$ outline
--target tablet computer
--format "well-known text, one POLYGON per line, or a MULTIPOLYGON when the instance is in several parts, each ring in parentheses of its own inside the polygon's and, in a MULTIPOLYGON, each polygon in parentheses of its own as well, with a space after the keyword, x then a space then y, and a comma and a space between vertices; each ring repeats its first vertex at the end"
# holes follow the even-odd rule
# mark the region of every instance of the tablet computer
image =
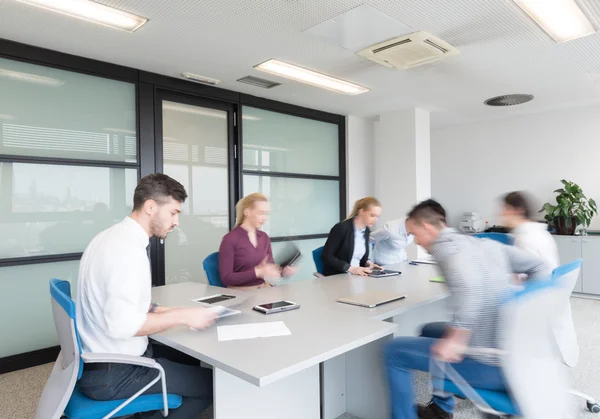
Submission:
POLYGON ((382 269, 384 270, 374 269, 373 269, 371 273, 367 276, 379 278, 382 277, 396 276, 401 274, 401 272, 400 271, 388 270, 382 269))
POLYGON ((191 300, 194 302, 201 303, 206 305, 210 305, 236 298, 236 297, 232 295, 220 294, 214 294, 216 295, 207 296, 191 300))
POLYGON ((289 241, 284 241, 282 249, 277 256, 276 263, 283 269, 288 266, 293 266, 300 259, 302 255, 299 249, 293 242, 289 241))

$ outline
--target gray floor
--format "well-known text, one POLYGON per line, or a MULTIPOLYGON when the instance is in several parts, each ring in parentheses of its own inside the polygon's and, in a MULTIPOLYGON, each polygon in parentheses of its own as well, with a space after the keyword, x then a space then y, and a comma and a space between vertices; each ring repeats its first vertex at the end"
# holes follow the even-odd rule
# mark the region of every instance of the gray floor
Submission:
MULTIPOLYGON (((572 387, 600 400, 600 332, 598 328, 600 324, 600 301, 576 298, 572 298, 573 315, 578 334, 581 352, 579 365, 571 371, 572 375, 572 387)), ((37 402, 52 367, 51 363, 37 367, 6 374, 0 376, 0 419, 30 419, 34 417, 37 402)), ((455 417, 461 419, 481 418, 479 414, 467 400, 458 403, 455 417)), ((426 402, 429 398, 429 393, 426 375, 418 374, 415 378, 418 398, 419 402, 426 402)), ((577 412, 577 418, 584 419, 600 419, 600 415, 594 415, 587 410, 583 401, 579 399, 574 399, 574 407, 577 412)), ((361 419, 349 414, 345 414, 338 419, 361 419)), ((200 419, 210 419, 213 415, 203 415, 200 419)), ((550 403, 550 400, 540 401, 550 403)))

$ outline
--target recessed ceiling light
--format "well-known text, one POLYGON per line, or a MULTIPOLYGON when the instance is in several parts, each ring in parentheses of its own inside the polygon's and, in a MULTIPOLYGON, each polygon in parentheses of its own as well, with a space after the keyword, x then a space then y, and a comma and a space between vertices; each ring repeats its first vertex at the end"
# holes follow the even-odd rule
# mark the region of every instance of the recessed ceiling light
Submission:
POLYGON ((48 86, 57 87, 62 86, 65 82, 61 80, 49 77, 42 76, 35 74, 22 72, 0 68, 0 77, 8 78, 17 81, 25 82, 48 86))
POLYGON ((319 87, 339 93, 343 93, 349 95, 356 95, 368 92, 368 88, 343 80, 310 70, 277 60, 271 59, 254 67, 258 70, 277 75, 297 81, 319 87))
POLYGON ((185 72, 181 74, 181 75, 188 80, 204 84, 211 85, 216 85, 222 82, 220 80, 204 76, 191 73, 187 72, 185 72))
POLYGON ((18 1, 70 16, 106 26, 124 30, 129 32, 133 32, 138 29, 148 21, 148 19, 129 13, 89 0, 18 0, 18 1))
POLYGON ((597 31, 575 0, 554 0, 550 1, 530 0, 514 0, 517 5, 521 8, 546 32, 557 42, 561 43, 590 35, 597 31))

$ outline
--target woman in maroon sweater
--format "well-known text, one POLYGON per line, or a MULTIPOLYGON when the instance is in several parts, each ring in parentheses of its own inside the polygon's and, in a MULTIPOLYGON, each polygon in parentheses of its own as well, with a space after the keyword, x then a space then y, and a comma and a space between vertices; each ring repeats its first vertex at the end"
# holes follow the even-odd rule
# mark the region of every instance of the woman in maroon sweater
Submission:
POLYGON ((277 279, 282 276, 289 276, 295 272, 295 268, 287 267, 283 270, 274 262, 269 235, 259 230, 267 220, 270 210, 270 205, 266 197, 259 193, 253 193, 240 200, 236 206, 236 227, 223 237, 219 252, 219 268, 221 280, 228 288, 254 289, 272 286, 264 278, 277 279))

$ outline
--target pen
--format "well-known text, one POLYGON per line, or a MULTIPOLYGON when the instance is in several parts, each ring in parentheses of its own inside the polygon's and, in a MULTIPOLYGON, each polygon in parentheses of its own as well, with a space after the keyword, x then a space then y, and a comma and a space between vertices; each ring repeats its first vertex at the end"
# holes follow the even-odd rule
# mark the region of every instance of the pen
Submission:
POLYGON ((418 263, 414 262, 413 263, 412 261, 408 263, 411 265, 418 266, 418 263))

